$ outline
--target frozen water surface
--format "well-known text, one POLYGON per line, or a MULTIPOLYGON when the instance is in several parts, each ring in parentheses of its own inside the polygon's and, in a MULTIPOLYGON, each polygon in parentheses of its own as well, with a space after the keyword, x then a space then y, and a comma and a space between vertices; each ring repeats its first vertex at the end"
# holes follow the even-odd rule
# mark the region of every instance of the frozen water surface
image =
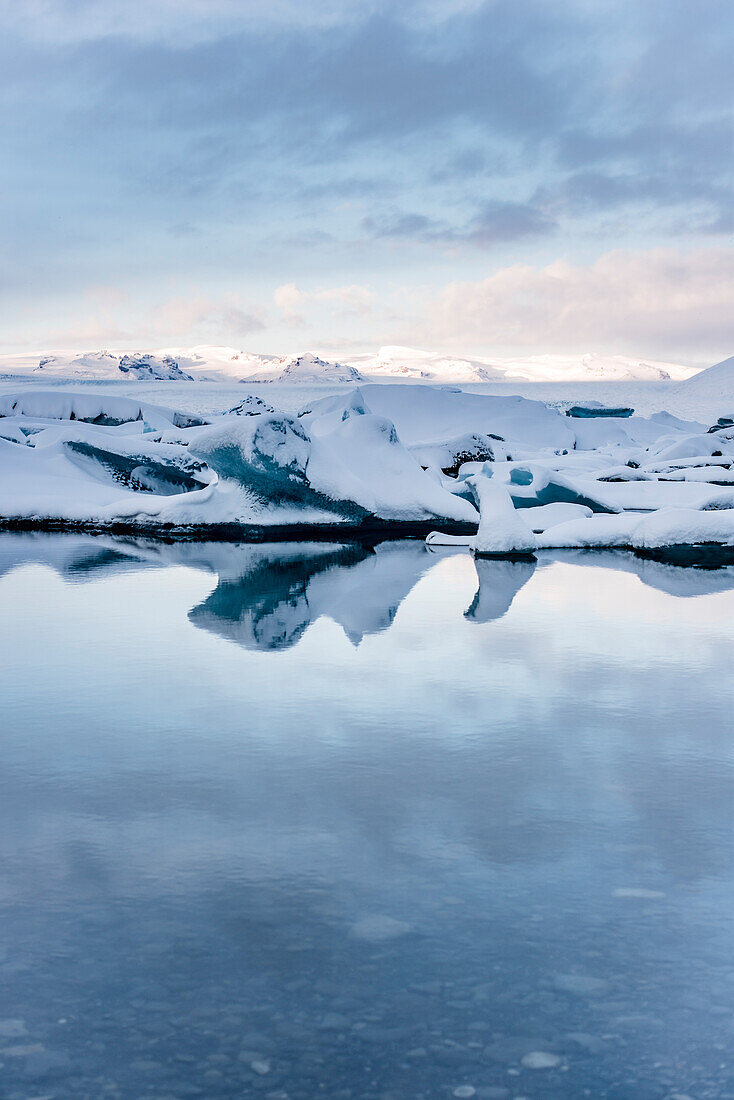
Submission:
POLYGON ((165 1097, 391 1100, 452 1097, 641 1100, 734 1097, 734 742, 734 571, 679 569, 612 552, 539 553, 537 562, 473 561, 467 552, 402 541, 378 546, 154 544, 106 537, 0 535, 0 691, 3 732, 0 774, 0 1095, 6 1100, 165 1097))

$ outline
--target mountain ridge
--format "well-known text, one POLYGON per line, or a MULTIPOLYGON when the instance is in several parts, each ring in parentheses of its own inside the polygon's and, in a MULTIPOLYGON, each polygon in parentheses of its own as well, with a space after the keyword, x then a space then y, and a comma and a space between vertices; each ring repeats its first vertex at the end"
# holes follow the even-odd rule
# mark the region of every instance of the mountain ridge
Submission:
POLYGON ((357 384, 370 378, 381 379, 391 378, 449 384, 478 384, 490 382, 659 381, 683 382, 702 372, 681 364, 616 355, 603 356, 596 353, 569 355, 552 354, 502 358, 498 357, 459 356, 396 345, 385 345, 375 353, 347 354, 329 360, 311 352, 282 356, 251 353, 226 346, 197 345, 133 351, 110 350, 27 353, 20 355, 0 355, 0 375, 20 376, 39 381, 51 378, 105 381, 122 379, 303 384, 357 384))

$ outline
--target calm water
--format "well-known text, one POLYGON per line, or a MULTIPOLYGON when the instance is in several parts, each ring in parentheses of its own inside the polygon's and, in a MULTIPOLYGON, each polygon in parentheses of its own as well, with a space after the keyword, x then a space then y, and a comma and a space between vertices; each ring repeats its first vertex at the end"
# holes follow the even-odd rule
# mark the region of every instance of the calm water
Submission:
POLYGON ((545 556, 537 564, 475 563, 464 553, 431 554, 415 541, 377 547, 164 547, 103 538, 0 536, 0 693, 3 729, 0 768, 0 1090, 3 1100, 208 1097, 327 1098, 599 1098, 734 1097, 734 571, 676 570, 616 554, 545 556))

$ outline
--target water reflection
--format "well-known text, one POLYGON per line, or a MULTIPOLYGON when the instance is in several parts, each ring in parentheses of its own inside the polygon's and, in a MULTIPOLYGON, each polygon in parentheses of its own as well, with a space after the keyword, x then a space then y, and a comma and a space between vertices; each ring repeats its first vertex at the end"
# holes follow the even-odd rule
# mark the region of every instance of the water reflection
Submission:
POLYGON ((734 1089, 727 1053, 733 1034, 734 750, 731 745, 733 576, 654 566, 623 554, 542 556, 538 563, 473 562, 464 553, 429 554, 419 542, 386 543, 376 547, 161 545, 101 539, 0 537, 0 691, 4 716, 0 774, 0 1095, 13 1098, 269 1096, 278 1100, 434 1100, 471 1087, 478 1098, 661 1100, 674 1094, 721 1099, 734 1089))
MULTIPOLYGON (((251 650, 287 649, 297 643, 311 624, 324 616, 339 624, 352 644, 359 645, 364 637, 384 631, 392 625, 400 605, 424 574, 443 559, 465 551, 427 549, 423 542, 406 540, 377 544, 281 543, 260 545, 216 543, 159 543, 91 536, 0 534, 0 576, 27 563, 50 566, 68 581, 77 583, 126 572, 182 565, 216 575, 218 584, 207 598, 188 612, 192 624, 251 650)), ((554 561, 582 564, 634 574, 645 585, 684 599, 734 589, 734 567, 711 570, 669 565, 641 559, 627 552, 565 551, 541 555, 543 567, 554 561)), ((538 563, 472 559, 477 578, 476 592, 464 613, 466 620, 481 624, 500 619, 508 612, 516 596, 534 575, 538 563)))
POLYGON ((536 567, 536 561, 507 561, 484 559, 475 559, 474 564, 478 577, 479 586, 471 604, 464 614, 466 618, 477 623, 486 623, 500 618, 506 614, 519 590, 531 579, 536 567))

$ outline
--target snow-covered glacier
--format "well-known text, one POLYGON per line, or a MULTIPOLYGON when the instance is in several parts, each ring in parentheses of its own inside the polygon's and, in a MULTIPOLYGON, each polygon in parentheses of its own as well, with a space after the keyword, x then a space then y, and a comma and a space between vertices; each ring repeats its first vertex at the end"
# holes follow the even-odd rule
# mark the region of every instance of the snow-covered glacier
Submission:
POLYGON ((105 393, 32 389, 0 397, 0 523, 6 527, 117 530, 185 538, 339 537, 340 533, 430 535, 433 548, 460 538, 479 556, 528 555, 547 548, 627 547, 654 556, 669 548, 718 548, 718 554, 734 552, 734 421, 727 406, 713 424, 680 419, 664 412, 645 417, 594 404, 588 411, 518 397, 467 393, 457 388, 394 383, 365 385, 308 402, 297 412, 286 412, 250 394, 226 413, 202 415, 105 393))

